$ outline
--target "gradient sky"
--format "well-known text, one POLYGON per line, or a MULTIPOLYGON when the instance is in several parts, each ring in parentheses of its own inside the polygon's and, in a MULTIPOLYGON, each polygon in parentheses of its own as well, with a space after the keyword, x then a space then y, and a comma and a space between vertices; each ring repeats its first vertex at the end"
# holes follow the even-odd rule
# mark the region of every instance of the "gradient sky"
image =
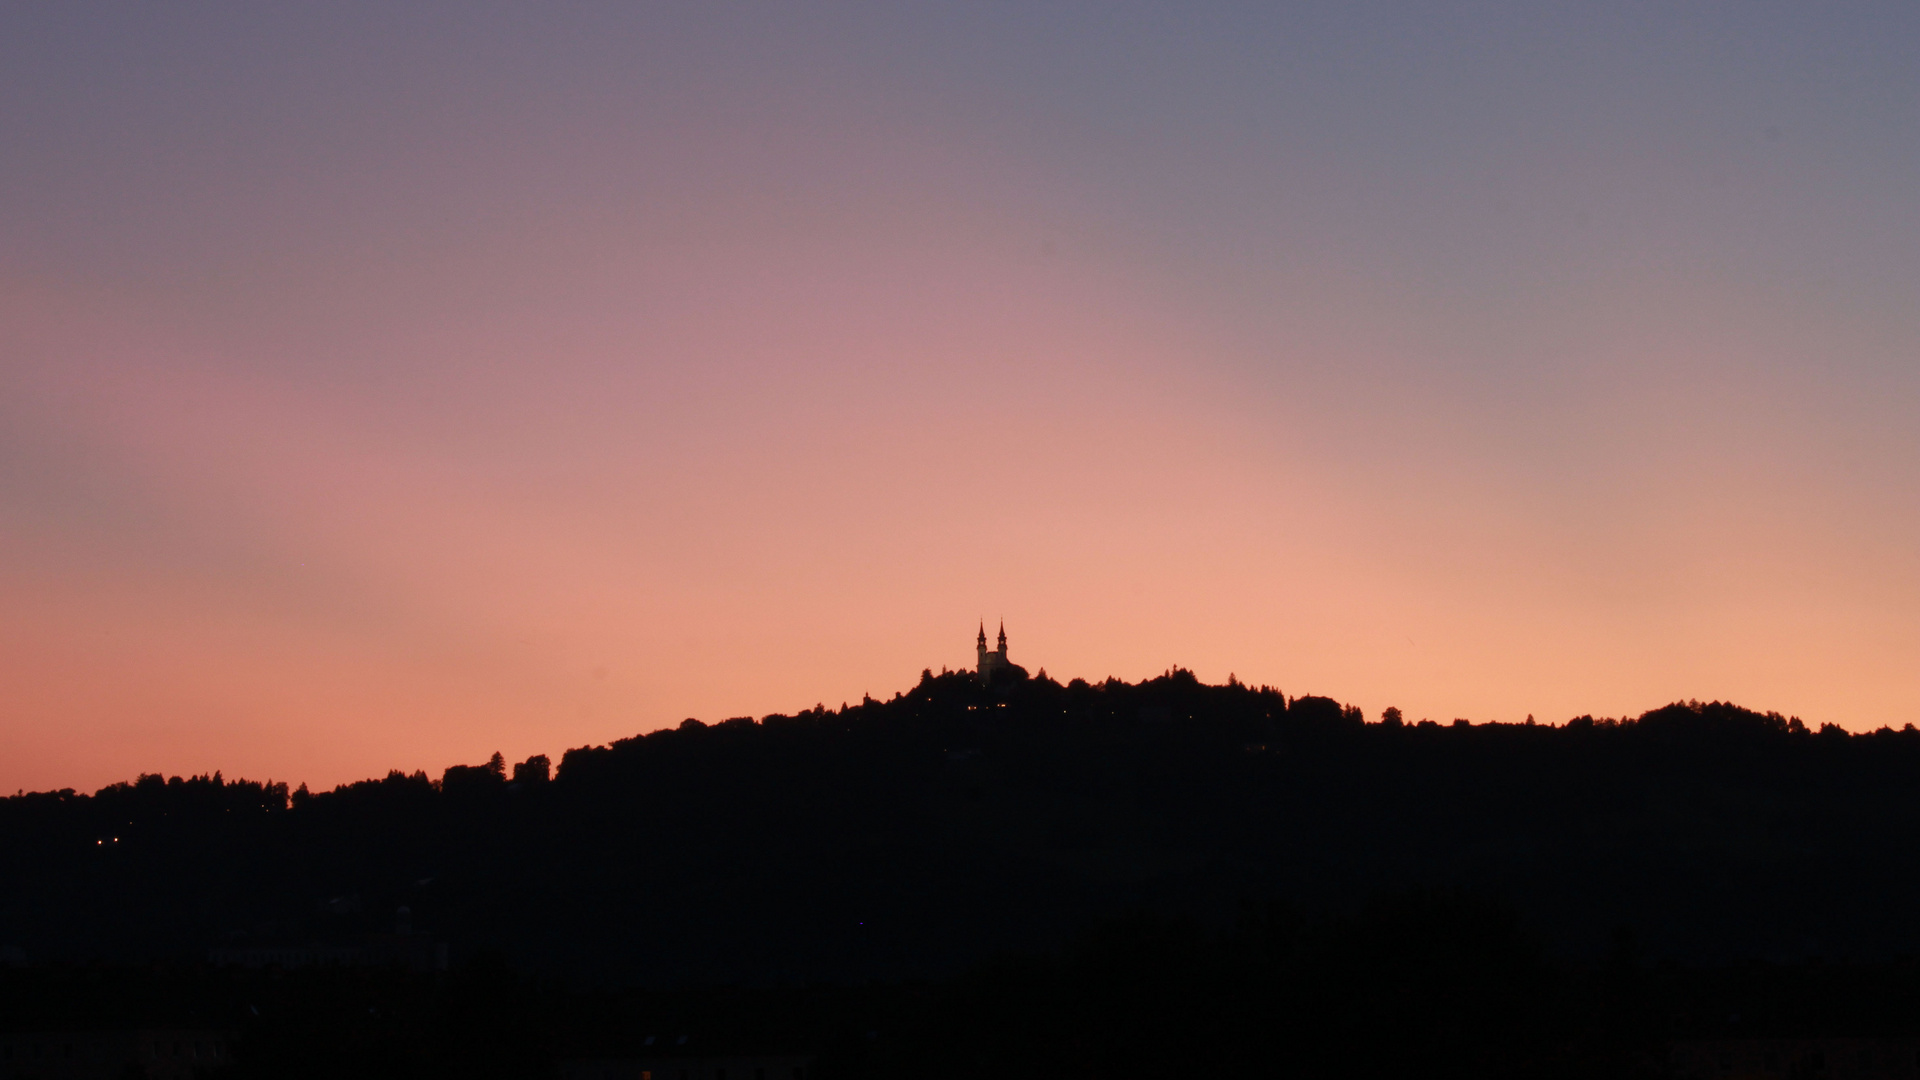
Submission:
POLYGON ((600 742, 675 723, 891 696, 929 667, 971 665, 975 620, 1006 618, 1015 660, 1058 676, 1142 678, 1175 665, 1444 721, 1633 714, 1678 698, 1720 698, 1858 729, 1920 721, 1920 4, 1693 4, 352 4, 0 4, 0 788, 93 787, 149 770, 331 783, 600 742))

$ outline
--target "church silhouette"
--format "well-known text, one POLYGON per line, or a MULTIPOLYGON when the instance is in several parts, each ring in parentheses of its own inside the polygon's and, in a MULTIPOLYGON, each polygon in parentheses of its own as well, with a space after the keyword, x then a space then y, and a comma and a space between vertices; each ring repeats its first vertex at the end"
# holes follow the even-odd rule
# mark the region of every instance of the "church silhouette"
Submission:
POLYGON ((996 679, 1002 682, 1015 682, 1027 679, 1029 674, 1022 666, 1012 663, 1007 656, 1008 648, 1004 620, 1000 625, 998 637, 998 649, 990 651, 982 619, 977 642, 978 657, 977 676, 983 684, 992 685, 996 679))

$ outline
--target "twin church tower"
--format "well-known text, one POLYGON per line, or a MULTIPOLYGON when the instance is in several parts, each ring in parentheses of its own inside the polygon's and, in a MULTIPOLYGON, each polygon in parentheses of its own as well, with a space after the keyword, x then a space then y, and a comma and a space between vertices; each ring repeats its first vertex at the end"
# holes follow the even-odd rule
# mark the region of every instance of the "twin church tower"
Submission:
POLYGON ((1004 681, 1025 679, 1028 673, 1020 666, 1012 663, 1007 657, 1008 648, 1004 622, 1000 625, 997 649, 990 651, 982 620, 977 641, 978 666, 977 675, 982 683, 992 683, 997 675, 1004 681))

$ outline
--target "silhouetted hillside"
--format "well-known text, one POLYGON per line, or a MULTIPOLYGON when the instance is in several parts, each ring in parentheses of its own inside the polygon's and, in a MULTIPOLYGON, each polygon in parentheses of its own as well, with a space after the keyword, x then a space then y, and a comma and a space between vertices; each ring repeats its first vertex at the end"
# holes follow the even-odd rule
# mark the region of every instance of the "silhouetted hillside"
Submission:
POLYGON ((1920 947, 1920 877, 1912 856, 1920 836, 1920 731, 1849 735, 1727 705, 1676 704, 1630 720, 1538 725, 1369 723, 1335 701, 1237 685, 1206 686, 1180 670, 1137 685, 1022 680, 988 690, 967 674, 931 675, 893 701, 680 728, 565 753, 551 778, 544 758, 367 781, 316 794, 223 779, 145 777, 91 794, 37 793, 0 801, 1 943, 30 959, 201 957, 211 948, 448 941, 456 958, 493 951, 527 967, 657 985, 687 981, 759 983, 945 976, 999 953, 1051 950, 1099 921, 1134 912, 1224 927, 1252 904, 1321 912, 1416 888, 1479 895, 1510 906, 1554 950, 1598 956, 1618 928, 1629 927, 1650 955, 1693 958, 1893 955, 1920 947))

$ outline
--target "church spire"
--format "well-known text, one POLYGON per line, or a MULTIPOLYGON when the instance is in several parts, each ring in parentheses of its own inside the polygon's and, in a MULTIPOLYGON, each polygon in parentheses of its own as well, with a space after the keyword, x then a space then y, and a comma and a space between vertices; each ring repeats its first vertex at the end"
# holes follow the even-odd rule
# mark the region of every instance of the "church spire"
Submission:
POLYGON ((984 649, 987 643, 987 637, 984 631, 984 620, 981 620, 978 638, 978 644, 981 649, 984 649))
POLYGON ((1007 649, 1007 641, 1003 618, 1000 623, 998 638, 999 651, 1004 655, 1007 649))

